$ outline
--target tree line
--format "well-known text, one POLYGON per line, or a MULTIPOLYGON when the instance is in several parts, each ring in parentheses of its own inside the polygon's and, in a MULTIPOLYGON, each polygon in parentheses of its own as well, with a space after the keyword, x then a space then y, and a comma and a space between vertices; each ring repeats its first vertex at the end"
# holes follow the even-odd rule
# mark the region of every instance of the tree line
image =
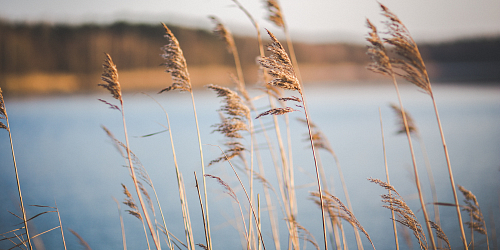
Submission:
MULTIPOLYGON (((119 22, 107 25, 85 24, 81 25, 49 24, 44 23, 30 24, 0 21, 0 73, 7 74, 21 74, 31 72, 52 72, 91 73, 100 72, 105 52, 111 54, 117 65, 122 69, 146 68, 157 67, 163 62, 160 48, 165 45, 164 32, 161 24, 156 25, 119 22)), ((500 37, 485 39, 475 39, 439 44, 426 44, 418 45, 426 62, 455 62, 500 61, 500 37)), ((169 26, 179 41, 184 52, 188 65, 233 65, 232 56, 226 51, 224 43, 210 31, 169 26)), ((294 45, 299 63, 311 63, 326 64, 347 63, 365 64, 369 61, 365 46, 350 44, 314 44, 296 43, 294 45)), ((257 40, 253 37, 235 37, 235 42, 238 47, 243 66, 250 65, 255 65, 258 54, 257 40)))

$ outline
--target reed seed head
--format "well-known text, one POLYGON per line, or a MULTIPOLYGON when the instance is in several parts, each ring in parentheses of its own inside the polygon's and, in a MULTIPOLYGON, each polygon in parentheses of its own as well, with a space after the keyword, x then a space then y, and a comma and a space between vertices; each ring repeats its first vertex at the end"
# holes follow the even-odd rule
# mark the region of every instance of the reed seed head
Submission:
POLYGON ((279 27, 284 28, 285 26, 280 6, 277 0, 266 0, 265 2, 267 10, 268 8, 269 14, 268 19, 272 22, 279 27))
POLYGON ((186 91, 190 92, 192 91, 190 79, 189 74, 187 68, 187 64, 180 46, 178 41, 169 28, 163 23, 162 23, 165 30, 165 34, 164 36, 168 42, 162 49, 164 53, 161 55, 165 60, 166 72, 171 74, 172 80, 173 81, 172 85, 164 89, 159 92, 160 93, 167 91, 178 89, 182 91, 186 91))
POLYGON ((371 23, 369 19, 366 18, 367 26, 370 30, 369 35, 366 39, 371 44, 368 47, 368 51, 367 53, 370 57, 372 62, 368 67, 368 69, 376 73, 381 73, 390 76, 394 73, 393 72, 389 57, 387 55, 385 47, 383 43, 378 34, 376 27, 371 23))
POLYGON ((471 217, 471 221, 465 223, 469 226, 468 227, 479 233, 484 234, 482 235, 487 235, 486 227, 483 215, 480 209, 479 204, 475 195, 470 191, 466 189, 462 186, 458 185, 460 191, 461 191, 465 198, 464 202, 468 205, 463 208, 463 210, 468 212, 470 217, 471 217))
POLYGON ((97 86, 102 86, 110 91, 114 98, 122 102, 122 97, 121 88, 120 84, 118 80, 118 73, 116 65, 114 64, 110 55, 106 53, 105 54, 106 58, 103 64, 103 72, 101 78, 101 80, 105 83, 101 83, 97 86))
POLYGON ((123 203, 131 209, 125 211, 142 221, 142 217, 135 202, 135 201, 125 185, 123 184, 121 184, 124 190, 125 191, 123 191, 126 197, 124 202, 123 203))
POLYGON ((267 69, 269 74, 275 78, 267 84, 285 89, 291 90, 295 90, 301 92, 301 89, 299 81, 296 76, 293 66, 290 59, 281 43, 277 39, 269 30, 268 33, 273 43, 266 48, 272 53, 269 57, 264 57, 259 59, 259 63, 265 68, 267 69))
POLYGON ((230 88, 223 87, 216 85, 211 84, 206 87, 215 91, 218 97, 224 98, 225 105, 223 105, 219 111, 223 111, 228 115, 233 117, 237 117, 241 118, 250 119, 250 109, 244 103, 241 97, 234 91, 229 89, 230 88))
POLYGON ((204 175, 207 177, 209 177, 216 180, 225 190, 225 194, 226 193, 234 200, 238 203, 240 203, 239 202, 235 193, 227 183, 225 182, 219 177, 213 175, 207 174, 204 175))
POLYGON ((394 187, 389 184, 378 179, 369 178, 368 180, 373 183, 377 184, 382 187, 393 192, 388 194, 381 195, 383 203, 388 204, 383 206, 384 207, 395 212, 399 218, 396 221, 412 230, 414 235, 417 239, 422 250, 423 249, 427 249, 427 241, 421 225, 418 221, 415 215, 403 199, 395 189, 394 187))
POLYGON ((448 238, 444 232, 442 230, 440 226, 432 221, 429 221, 430 224, 433 229, 435 230, 436 234, 437 237, 442 240, 447 244, 447 247, 443 249, 447 249, 451 250, 451 247, 448 238))
POLYGON ((245 147, 240 142, 234 141, 230 141, 224 144, 228 147, 228 149, 224 151, 223 155, 211 161, 208 165, 209 166, 222 161, 228 161, 238 156, 241 156, 241 154, 245 149, 245 147))
MULTIPOLYGON (((396 115, 398 119, 399 131, 398 129, 397 134, 402 134, 406 133, 406 129, 404 123, 402 112, 400 108, 396 105, 391 103, 390 106, 392 108, 396 115)), ((418 133, 418 130, 413 118, 412 118, 410 114, 405 110, 405 115, 407 122, 408 128, 410 133, 418 133)))
POLYGON ((209 17, 216 25, 216 26, 213 30, 215 34, 219 36, 222 40, 223 39, 226 44, 226 47, 229 53, 233 53, 233 49, 235 45, 234 39, 231 33, 222 23, 217 17, 213 16, 209 16, 209 17))
POLYGON ((431 95, 431 89, 429 80, 425 65, 418 49, 417 45, 411 36, 408 30, 398 17, 385 6, 380 4, 384 16, 389 20, 385 22, 388 30, 388 34, 392 37, 384 39, 385 42, 395 47, 397 53, 402 59, 395 59, 391 61, 393 67, 401 69, 404 73, 397 73, 426 92, 431 95))
POLYGON ((270 115, 281 115, 295 111, 297 111, 296 110, 290 107, 286 107, 284 108, 277 108, 271 109, 258 115, 255 119, 257 119, 263 116, 270 115))

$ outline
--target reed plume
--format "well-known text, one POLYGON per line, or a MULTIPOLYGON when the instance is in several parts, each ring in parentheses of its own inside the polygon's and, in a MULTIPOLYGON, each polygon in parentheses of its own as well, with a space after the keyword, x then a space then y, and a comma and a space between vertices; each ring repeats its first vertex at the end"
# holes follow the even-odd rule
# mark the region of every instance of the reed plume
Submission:
MULTIPOLYGON (((376 249, 368 233, 361 224, 356 218, 351 210, 341 202, 342 201, 327 191, 325 191, 323 196, 325 201, 323 205, 322 210, 327 210, 331 211, 330 216, 334 215, 339 217, 345 220, 351 224, 353 228, 358 230, 362 232, 366 237, 369 241, 374 249, 376 249)), ((320 197, 318 193, 314 192, 311 194, 315 197, 320 197)), ((319 203, 320 206, 320 202, 316 202, 319 203)))
POLYGON ((444 241, 447 245, 448 246, 444 249, 448 249, 451 250, 451 247, 448 238, 444 232, 442 230, 440 226, 436 223, 432 221, 430 221, 431 226, 436 232, 436 236, 440 239, 444 241))
POLYGON ((133 197, 124 184, 121 184, 123 189, 123 193, 124 193, 126 197, 124 201, 122 202, 130 209, 126 210, 124 210, 141 221, 145 235, 148 247, 148 249, 150 249, 150 245, 149 240, 147 236, 147 232, 143 218, 137 206, 133 197))
POLYGON ((212 250, 209 216, 208 201, 206 185, 205 170, 201 138, 195 103, 187 66, 182 50, 177 39, 168 27, 162 22, 165 32, 164 36, 168 42, 162 49, 165 52, 161 55, 165 60, 164 66, 166 66, 166 72, 171 74, 172 81, 172 85, 160 91, 159 93, 177 89, 181 91, 188 91, 191 96, 193 110, 197 132, 198 138, 198 142, 202 172, 205 205, 204 220, 208 239, 207 246, 209 250, 212 250))
POLYGON ((145 220, 148 226, 149 230, 154 242, 157 249, 160 249, 160 244, 156 234, 155 233, 141 194, 132 159, 129 143, 125 117, 124 106, 123 102, 121 89, 120 84, 118 78, 118 73, 116 65, 114 64, 110 55, 105 53, 106 58, 103 64, 103 73, 101 79, 104 83, 97 84, 103 87, 110 91, 114 99, 119 100, 121 108, 122 120, 124 130, 127 156, 128 160, 129 168, 134 185, 145 220))
MULTIPOLYGON (((311 146, 315 167, 317 180, 318 192, 320 195, 320 199, 321 207, 323 207, 322 191, 318 164, 314 147, 313 136, 309 117, 304 99, 304 95, 299 81, 295 74, 295 72, 290 60, 282 45, 272 33, 269 30, 268 33, 273 43, 267 47, 271 54, 270 56, 259 59, 260 64, 275 78, 266 84, 288 90, 295 90, 300 94, 300 98, 292 98, 293 101, 302 101, 297 106, 303 109, 307 124, 311 146)), ((327 240, 325 216, 323 209, 321 209, 323 230, 324 242, 325 250, 328 249, 327 244, 327 240)), ((271 109, 256 117, 260 117, 266 113, 272 114, 273 109, 271 109)))
POLYGON ((387 19, 386 24, 388 31, 390 37, 383 40, 394 47, 399 58, 393 59, 392 64, 404 73, 397 73, 424 91, 431 97, 440 133, 449 174, 450 182, 454 198, 458 220, 460 227, 462 242, 466 250, 468 249, 467 242, 464 229, 453 175, 448 151, 436 103, 427 71, 417 45, 410 34, 408 30, 398 17, 385 6, 380 4, 383 14, 387 19))
POLYGON ((213 21, 216 26, 213 30, 215 34, 219 36, 224 41, 226 45, 227 51, 233 55, 234 61, 239 83, 244 85, 245 80, 244 82, 243 72, 239 55, 233 36, 231 32, 226 27, 217 17, 213 16, 209 16, 209 18, 213 21))
POLYGON ((471 230, 472 246, 474 246, 474 242, 473 231, 477 232, 486 236, 487 246, 489 250, 489 241, 484 218, 479 206, 476 196, 470 191, 466 189, 462 186, 458 185, 459 190, 460 190, 464 197, 464 201, 467 205, 462 209, 470 215, 470 221, 465 223, 471 230))
POLYGON ((418 241, 421 249, 427 249, 427 241, 421 225, 418 221, 415 215, 400 195, 393 186, 389 184, 378 179, 368 178, 369 181, 378 185, 382 187, 391 192, 390 193, 381 195, 383 203, 388 204, 383 206, 384 207, 393 211, 398 215, 398 219, 396 221, 408 228, 412 231, 415 237, 418 241))
POLYGON ((161 48, 164 52, 161 56, 166 61, 163 64, 166 68, 165 72, 171 74, 172 81, 172 85, 166 88, 162 89, 159 93, 179 89, 177 90, 191 92, 192 90, 191 84, 186 61, 177 39, 168 27, 162 22, 165 32, 164 36, 168 42, 165 46, 161 48))
POLYGON ((426 207, 421 188, 420 179, 418 172, 416 160, 413 147, 412 139, 410 134, 410 130, 404 109, 398 85, 395 77, 396 73, 393 69, 393 60, 388 57, 384 44, 378 35, 376 27, 367 19, 367 26, 370 30, 367 39, 370 44, 368 47, 368 53, 373 61, 368 68, 369 69, 377 73, 390 76, 392 79, 397 95, 401 112, 401 114, 409 145, 412 161, 416 185, 427 229, 432 247, 432 249, 436 249, 435 241, 432 235, 432 230, 429 221, 426 207))
POLYGON ((207 165, 209 166, 217 162, 229 160, 237 156, 240 156, 245 149, 244 145, 236 140, 244 137, 239 133, 242 131, 249 131, 250 126, 245 122, 250 122, 250 110, 243 102, 236 92, 231 90, 228 88, 211 84, 206 87, 213 90, 217 93, 217 97, 222 97, 224 103, 219 110, 229 117, 222 116, 222 121, 220 124, 212 125, 217 129, 213 130, 219 132, 230 140, 224 144, 230 148, 224 151, 222 156, 212 161, 207 165))
POLYGON ((23 200, 20 183, 18 171, 17 164, 14 151, 12 135, 10 129, 9 121, 7 112, 3 96, 2 90, 0 87, 0 120, 1 120, 5 120, 5 124, 1 121, 0 122, 0 129, 4 129, 8 131, 11 149, 11 153, 15 172, 19 199, 23 222, 27 239, 28 246, 30 250, 32 249, 31 239, 30 237, 27 220, 27 217, 23 200))
POLYGON ((282 27, 284 34, 285 34, 289 52, 290 52, 290 57, 293 64, 296 69, 296 73, 299 80, 302 81, 300 71, 298 67, 298 61, 297 61, 293 46, 291 37, 282 12, 279 2, 276 0, 265 0, 266 8, 269 12, 268 19, 281 29, 282 27))

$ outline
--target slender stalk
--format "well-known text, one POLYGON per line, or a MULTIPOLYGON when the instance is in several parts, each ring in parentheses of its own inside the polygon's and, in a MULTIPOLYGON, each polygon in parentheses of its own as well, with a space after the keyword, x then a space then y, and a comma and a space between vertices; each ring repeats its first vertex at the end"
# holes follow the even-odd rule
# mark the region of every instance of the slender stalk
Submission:
MULTIPOLYGON (((444 133, 442 127, 437 107, 432 90, 430 90, 430 94, 432 101, 437 121, 439 129, 442 142, 448 169, 449 175, 450 180, 454 198, 457 215, 459 221, 459 225, 461 230, 461 237, 463 241, 466 250, 468 249, 467 244, 461 213, 458 199, 457 195, 456 188, 452 171, 451 164, 448 152, 447 145, 445 141, 444 133)), ((429 84, 429 89, 431 89, 430 85, 429 84)))
POLYGON ((303 90, 299 90, 299 93, 301 97, 305 116, 308 128, 308 132, 309 134, 312 151, 315 167, 317 182, 319 195, 320 197, 320 203, 322 218, 323 233, 324 241, 324 249, 327 250, 328 248, 326 229, 325 213, 323 208, 324 206, 323 195, 320 178, 318 165, 313 140, 313 136, 311 128, 311 126, 307 109, 302 91, 303 90))
MULTIPOLYGON (((383 149, 384 161, 386 176, 387 183, 390 185, 390 182, 388 168, 386 150, 385 143, 383 125, 381 112, 379 107, 379 112, 381 131, 383 149)), ((399 243, 397 230, 395 214, 392 204, 390 204, 391 215, 393 227, 395 242, 396 250, 399 250, 399 243)), ((391 190, 388 190, 389 195, 391 195, 391 190)))
MULTIPOLYGON (((192 230, 190 224, 189 210, 187 208, 187 202, 184 196, 185 190, 182 183, 182 179, 180 171, 178 166, 171 128, 168 114, 161 104, 153 98, 147 94, 145 94, 158 104, 163 111, 166 117, 167 125, 167 129, 169 133, 170 142, 172 150, 174 166, 175 166, 176 176, 178 187, 183 219, 185 231, 186 241, 188 250, 194 249, 195 248, 192 234, 192 230)), ((166 230, 167 229, 165 221, 162 212, 161 213, 164 224, 166 230)), ((170 234, 167 233, 167 238, 170 243, 170 234)), ((169 244, 172 249, 174 247, 170 244, 169 244)), ((161 211, 161 206, 159 210, 161 211)))
POLYGON ((57 213, 60 226, 62 239, 64 247, 65 250, 67 249, 65 240, 64 235, 61 219, 59 211, 57 205, 56 200, 55 202, 55 208, 57 213))
POLYGON ((197 172, 194 172, 195 184, 198 194, 199 201, 201 209, 202 216, 205 233, 205 238, 207 246, 208 249, 209 239, 207 225, 206 221, 205 210, 203 207, 203 204, 201 195, 197 178, 196 173, 197 172))
POLYGON ((155 245, 157 249, 161 249, 157 238, 154 232, 154 229, 148 214, 147 209, 146 207, 139 188, 137 179, 132 161, 129 143, 127 130, 124 109, 124 107, 122 99, 120 99, 121 111, 122 115, 122 119, 124 130, 126 146, 127 155, 131 173, 132 174, 132 178, 141 207, 142 210, 151 235, 153 239, 155 245))
POLYGON ((114 200, 117 204, 118 210, 120 221, 121 228, 122 234, 122 239, 123 249, 126 250, 127 250, 126 240, 124 224, 123 219, 121 212, 120 205, 117 199, 113 197, 114 200))
POLYGON ((0 128, 4 128, 8 131, 11 149, 12 158, 14 167, 18 192, 23 221, 27 239, 27 242, 30 250, 33 249, 29 232, 26 212, 25 209, 21 189, 18 171, 16 159, 14 151, 13 142, 8 116, 3 97, 1 88, 0 88, 0 119, 5 119, 6 125, 0 122, 0 128), (5 115, 3 118, 1 115, 5 115))
POLYGON ((420 202, 421 204, 422 210, 426 224, 427 229, 431 243, 432 248, 436 250, 435 240, 433 236, 431 226, 429 222, 430 220, 427 211, 425 203, 421 189, 420 181, 417 169, 416 158, 414 152, 413 145, 408 124, 408 123, 404 109, 399 91, 398 85, 395 78, 395 74, 391 74, 394 85, 397 93, 399 104, 402 114, 404 124, 410 149, 413 166, 415 179, 416 184, 420 202))

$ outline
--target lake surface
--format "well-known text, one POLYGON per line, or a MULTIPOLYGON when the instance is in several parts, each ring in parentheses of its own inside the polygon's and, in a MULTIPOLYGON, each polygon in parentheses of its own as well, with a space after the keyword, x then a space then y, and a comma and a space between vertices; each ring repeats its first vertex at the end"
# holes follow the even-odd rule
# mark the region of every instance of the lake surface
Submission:
MULTIPOLYGON (((93 249, 121 249, 122 245, 118 208, 113 198, 124 201, 121 182, 132 191, 133 187, 125 162, 100 126, 105 125, 119 140, 124 141, 121 114, 97 100, 102 99, 117 104, 104 89, 102 94, 49 97, 11 98, 5 96, 25 204, 52 206, 57 202, 69 250, 81 248, 76 237, 66 229, 71 228, 87 241, 93 249)), ((385 171, 379 114, 381 110, 391 182, 423 223, 423 218, 413 178, 412 164, 406 136, 397 134, 397 120, 388 103, 398 103, 393 86, 384 84, 342 87, 314 86, 306 87, 306 99, 311 118, 329 140, 339 159, 348 189, 355 216, 368 233, 378 250, 394 248, 390 212, 381 206, 380 195, 386 193, 382 188, 367 181, 369 177, 385 180, 385 171)), ((493 225, 500 226, 500 88, 492 86, 449 85, 433 86, 449 151, 456 184, 463 186, 476 195, 491 235, 493 225)), ((184 239, 177 185, 168 132, 148 137, 141 136, 164 130, 165 116, 160 107, 150 98, 140 93, 124 95, 126 117, 132 151, 138 156, 154 183, 170 231, 180 239, 184 239)), ((204 243, 203 227, 193 172, 201 179, 201 171, 196 130, 189 93, 152 94, 169 114, 178 162, 184 178, 196 243, 204 243)), ((453 202, 448 172, 431 99, 412 85, 402 85, 401 92, 405 109, 412 115, 421 134, 422 141, 414 140, 418 168, 426 202, 432 202, 421 144, 425 147, 432 169, 440 202, 453 202)), ((307 129, 297 118, 303 118, 303 112, 290 113, 292 147, 298 205, 297 221, 310 232, 322 246, 321 212, 310 198, 309 193, 316 190, 314 164, 306 137, 307 129)), ((243 248, 236 226, 239 217, 235 203, 215 180, 208 180, 207 184, 214 249, 243 248)), ((20 221, 7 211, 19 214, 16 183, 7 132, 3 129, 0 133, 0 233, 15 229, 20 221)), ((224 138, 217 133, 212 133, 212 125, 219 122, 220 101, 212 91, 196 89, 195 96, 206 163, 220 156, 220 150, 213 145, 224 145, 224 138)), ((142 224, 136 218, 127 214, 125 205, 121 204, 129 249, 147 249, 142 224)), ((442 227, 450 239, 453 249, 462 249, 455 208, 442 206, 440 210, 442 227)), ((345 202, 336 166, 332 157, 325 152, 320 152, 320 158, 325 170, 331 192, 345 202)), ((228 164, 217 164, 206 169, 208 173, 220 177, 234 189, 241 204, 247 208, 246 198, 228 164)), ((59 225, 56 213, 48 213, 33 220, 33 232, 41 232, 59 225)), ((40 237, 46 249, 63 249, 60 231, 55 230, 40 237)), ((284 217, 277 203, 278 196, 272 194, 279 223, 282 250, 288 245, 284 217)), ((269 155, 266 151, 261 154, 266 176, 277 192, 276 175, 269 155)), ((274 249, 266 211, 262 211, 264 240, 268 249, 274 249)), ((344 223, 348 247, 356 249, 353 231, 349 224, 344 223)), ((256 100, 255 106, 262 112, 268 108, 266 97, 256 100)), ((39 207, 27 207, 30 216, 47 210, 39 207)), ((476 244, 485 243, 485 237, 475 233, 476 244)), ((261 121, 270 129, 271 117, 264 117, 261 121)), ((7 249, 12 243, 1 241, 0 248, 7 249)), ((241 170, 237 173, 243 178, 246 186, 248 177, 241 170)), ((400 240, 402 249, 409 249, 401 235, 400 240)), ((362 236, 364 247, 370 249, 370 243, 362 236)), ((267 147, 260 138, 259 147, 264 151, 267 147)), ((257 182, 256 193, 262 193, 261 185, 257 182)), ((234 159, 235 166, 242 167, 240 160, 234 159)), ((433 219, 433 208, 428 205, 429 214, 433 219)), ((469 221, 467 213, 462 212, 464 221, 469 221)), ((286 129, 281 116, 282 134, 286 129)), ((267 132, 274 139, 274 129, 267 132)), ((256 89, 251 96, 261 95, 256 89)), ((470 240, 470 230, 466 229, 466 235, 470 240)), ((413 248, 417 249, 416 241, 413 237, 413 248)), ((463 195, 459 193, 459 200, 463 201, 463 195)))

